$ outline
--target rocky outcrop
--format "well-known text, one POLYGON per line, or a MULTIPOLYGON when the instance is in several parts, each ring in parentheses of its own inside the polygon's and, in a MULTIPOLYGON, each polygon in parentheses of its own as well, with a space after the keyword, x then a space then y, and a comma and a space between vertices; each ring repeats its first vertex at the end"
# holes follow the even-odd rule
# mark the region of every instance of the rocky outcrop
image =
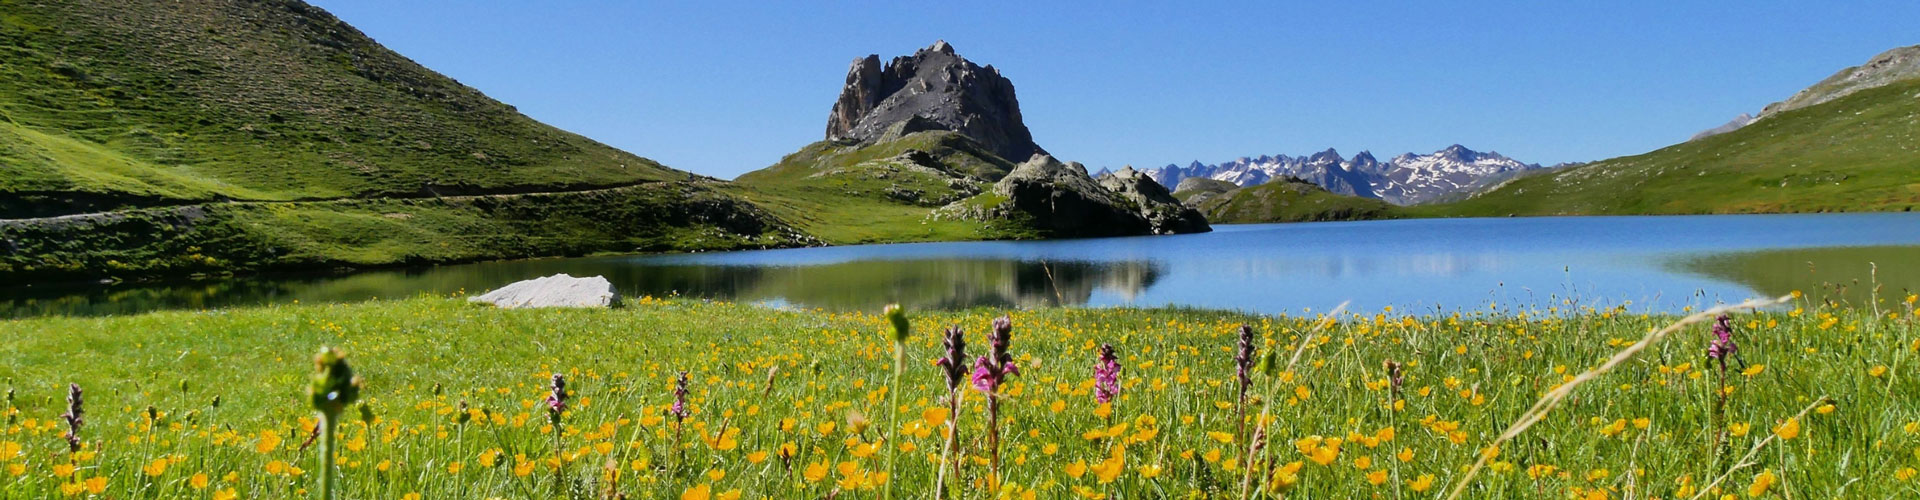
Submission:
POLYGON ((1038 230, 1057 237, 1082 237, 1136 235, 1152 233, 1152 225, 1131 201, 1103 187, 1089 176, 1084 166, 1077 163, 1062 163, 1048 155, 1036 154, 995 184, 991 192, 1005 198, 994 210, 994 216, 1005 218, 1026 218, 1038 230))
POLYGON ((1696 133, 1688 139, 1689 142, 1734 131, 1744 127, 1752 123, 1755 119, 1751 114, 1743 113, 1722 125, 1696 133))
POLYGON ((1105 174, 1096 179, 1100 186, 1117 194, 1134 205, 1142 217, 1146 219, 1155 234, 1169 234, 1206 232, 1211 230, 1206 218, 1198 211, 1182 204, 1163 186, 1142 172, 1127 166, 1118 171, 1105 174))
POLYGON ((469 298, 469 302, 486 303, 508 309, 550 307, 610 307, 619 303, 619 295, 605 277, 575 278, 563 273, 551 276, 516 282, 483 295, 469 298))
POLYGON ((1172 195, 1186 206, 1198 208, 1208 201, 1240 187, 1230 182, 1203 177, 1188 177, 1180 181, 1172 195))
POLYGON ((1015 160, 1046 153, 1033 140, 1022 119, 1013 84, 992 66, 979 66, 958 55, 950 44, 940 41, 909 56, 897 57, 883 67, 877 54, 853 61, 842 91, 831 112, 825 133, 827 140, 851 140, 871 142, 920 130, 948 130, 961 133, 985 145, 991 152, 1005 159, 1015 160), (895 125, 912 120, 910 124, 889 134, 895 125))
POLYGON ((1864 64, 1847 68, 1795 94, 1786 100, 1766 106, 1754 121, 1767 119, 1780 113, 1824 103, 1864 90, 1914 78, 1920 78, 1920 46, 1909 46, 1892 49, 1877 55, 1864 64))

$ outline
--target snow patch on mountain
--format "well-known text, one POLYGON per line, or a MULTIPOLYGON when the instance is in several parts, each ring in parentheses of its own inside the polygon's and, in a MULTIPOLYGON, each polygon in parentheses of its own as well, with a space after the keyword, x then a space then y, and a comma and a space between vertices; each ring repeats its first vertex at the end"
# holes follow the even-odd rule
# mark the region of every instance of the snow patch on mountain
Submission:
POLYGON ((1510 173, 1543 168, 1537 164, 1523 163, 1493 152, 1477 152, 1459 145, 1454 145, 1431 154, 1417 155, 1408 152, 1382 163, 1369 152, 1364 151, 1346 159, 1333 149, 1299 157, 1284 155, 1248 157, 1211 165, 1195 161, 1184 167, 1173 164, 1145 171, 1162 185, 1174 186, 1187 177, 1204 177, 1246 186, 1261 184, 1277 178, 1294 177, 1316 184, 1336 193, 1379 199, 1399 205, 1410 205, 1438 199, 1454 193, 1471 191, 1497 179, 1510 178, 1510 173))

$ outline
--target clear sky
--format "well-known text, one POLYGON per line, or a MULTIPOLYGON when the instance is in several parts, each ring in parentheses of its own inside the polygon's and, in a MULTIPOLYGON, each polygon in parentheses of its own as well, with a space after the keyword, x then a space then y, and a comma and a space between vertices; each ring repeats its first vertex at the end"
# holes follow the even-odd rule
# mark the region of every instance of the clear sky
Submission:
POLYGON ((1920 44, 1920 2, 1613 2, 1089 2, 646 2, 600 1, 310 0, 402 54, 546 122, 681 169, 724 178, 761 168, 821 137, 850 61, 873 52, 888 60, 944 38, 972 62, 995 65, 1015 83, 1026 122, 1038 143, 1060 158, 1099 167, 1221 161, 1262 154, 1305 154, 1333 147, 1348 155, 1366 148, 1383 157, 1403 152, 1431 152, 1455 143, 1542 164, 1600 159, 1655 150, 1759 108, 1892 47, 1920 44))

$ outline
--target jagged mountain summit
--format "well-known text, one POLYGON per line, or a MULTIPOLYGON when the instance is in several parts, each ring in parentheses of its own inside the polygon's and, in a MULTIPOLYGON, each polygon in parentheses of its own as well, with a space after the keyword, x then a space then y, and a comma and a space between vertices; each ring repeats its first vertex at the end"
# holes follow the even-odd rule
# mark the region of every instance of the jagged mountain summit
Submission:
POLYGON ((1406 153, 1383 162, 1365 151, 1346 159, 1333 149, 1298 157, 1286 155, 1247 157, 1212 165, 1194 162, 1184 167, 1173 164, 1145 171, 1162 185, 1178 185, 1186 178, 1199 177, 1229 182, 1241 186, 1251 186, 1282 178, 1297 178, 1320 186, 1334 193, 1378 199, 1399 205, 1410 205, 1441 199, 1455 193, 1468 192, 1523 172, 1544 168, 1537 164, 1524 163, 1493 152, 1478 152, 1457 144, 1430 154, 1420 155, 1406 153))
POLYGON ((1001 158, 1018 161, 1046 152, 1035 144, 1022 119, 1013 84, 991 65, 980 66, 958 55, 949 43, 939 41, 908 56, 901 56, 882 66, 878 55, 870 55, 852 62, 843 89, 830 114, 825 135, 827 140, 851 139, 866 142, 882 138, 894 124, 907 123, 907 133, 925 130, 945 130, 959 132, 982 143, 1001 158))
POLYGON ((947 239, 1000 239, 1113 236, 1202 232, 1211 230, 1203 214, 1182 204, 1152 178, 1129 171, 1094 179, 1082 164, 1057 160, 1036 145, 1022 119, 1012 83, 991 66, 979 66, 958 55, 950 44, 941 41, 882 66, 876 54, 855 60, 829 117, 825 140, 807 146, 769 167, 742 175, 737 181, 831 243, 947 239))

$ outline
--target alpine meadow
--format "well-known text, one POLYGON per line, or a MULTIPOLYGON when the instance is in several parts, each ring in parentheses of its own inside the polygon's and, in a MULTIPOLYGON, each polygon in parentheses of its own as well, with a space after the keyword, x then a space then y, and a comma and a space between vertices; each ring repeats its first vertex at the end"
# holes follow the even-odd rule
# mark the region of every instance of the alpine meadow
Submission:
POLYGON ((1445 499, 1711 500, 1920 497, 1920 163, 1920 55, 1908 23, 1920 6, 1883 2, 1814 6, 1201 3, 1164 6, 991 2, 976 5, 371 2, 363 0, 0 0, 0 499, 521 499, 626 500, 1445 499))

